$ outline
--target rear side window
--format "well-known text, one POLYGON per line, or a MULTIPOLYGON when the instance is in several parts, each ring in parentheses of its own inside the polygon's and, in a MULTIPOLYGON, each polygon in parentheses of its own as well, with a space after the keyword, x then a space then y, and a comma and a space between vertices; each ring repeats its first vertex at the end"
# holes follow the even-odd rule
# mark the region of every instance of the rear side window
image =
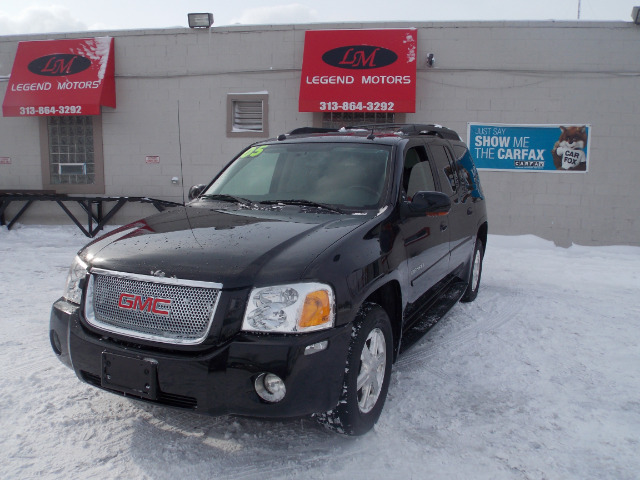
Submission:
POLYGON ((440 145, 436 144, 429 147, 438 168, 441 168, 445 178, 447 178, 449 182, 444 182, 443 188, 445 193, 452 194, 457 193, 458 189, 458 178, 446 149, 444 145, 440 145))
POLYGON ((474 198, 484 198, 482 193, 478 173, 473 160, 469 151, 465 146, 454 144, 455 162, 458 171, 458 175, 461 181, 461 185, 466 188, 466 192, 463 192, 465 196, 469 195, 474 198))

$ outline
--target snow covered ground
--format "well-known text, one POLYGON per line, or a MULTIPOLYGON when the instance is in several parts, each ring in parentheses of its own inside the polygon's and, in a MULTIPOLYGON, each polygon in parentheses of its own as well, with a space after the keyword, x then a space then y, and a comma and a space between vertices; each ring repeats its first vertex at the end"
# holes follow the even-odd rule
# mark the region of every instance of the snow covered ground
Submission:
POLYGON ((212 418, 123 399, 82 384, 54 355, 47 340, 50 305, 61 295, 68 267, 75 253, 87 240, 75 227, 23 226, 10 231, 0 228, 0 478, 115 478, 164 479, 189 478, 262 479, 266 478, 345 479, 411 478, 482 479, 638 479, 640 467, 640 247, 572 247, 564 250, 536 237, 490 237, 481 289, 476 303, 455 306, 449 314, 395 364, 387 403, 377 427, 362 438, 344 438, 326 431, 310 420, 270 421, 230 417, 212 418))

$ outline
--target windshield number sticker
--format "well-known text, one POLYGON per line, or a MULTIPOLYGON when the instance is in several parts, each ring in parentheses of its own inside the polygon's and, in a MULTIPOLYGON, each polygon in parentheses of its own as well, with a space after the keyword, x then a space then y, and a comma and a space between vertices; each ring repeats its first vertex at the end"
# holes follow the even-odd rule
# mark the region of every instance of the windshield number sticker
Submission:
POLYGON ((240 157, 240 158, 244 158, 249 156, 252 157, 256 157, 258 156, 265 150, 267 146, 261 146, 257 147, 252 147, 245 151, 240 157))

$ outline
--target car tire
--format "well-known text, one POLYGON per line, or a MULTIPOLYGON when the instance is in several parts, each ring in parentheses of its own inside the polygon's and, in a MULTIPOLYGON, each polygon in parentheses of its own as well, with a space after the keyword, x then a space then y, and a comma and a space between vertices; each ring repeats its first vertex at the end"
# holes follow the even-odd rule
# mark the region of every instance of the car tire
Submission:
POLYGON ((365 303, 360 309, 354 322, 350 347, 346 365, 342 393, 337 406, 331 411, 316 415, 317 420, 329 429, 342 434, 354 436, 362 435, 369 431, 378 420, 384 405, 388 389, 393 357, 393 347, 392 332, 389 317, 382 307, 374 303, 365 303))
POLYGON ((476 240, 470 268, 468 284, 465 292, 460 302, 471 302, 475 300, 478 294, 481 279, 484 248, 483 244, 480 240, 476 240))

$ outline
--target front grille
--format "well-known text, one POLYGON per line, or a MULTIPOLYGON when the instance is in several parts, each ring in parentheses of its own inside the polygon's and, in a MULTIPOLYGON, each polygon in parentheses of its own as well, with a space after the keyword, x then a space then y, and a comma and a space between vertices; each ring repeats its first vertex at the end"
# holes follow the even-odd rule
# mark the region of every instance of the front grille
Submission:
POLYGON ((196 344, 202 342, 209 332, 218 298, 221 285, 207 282, 198 282, 169 278, 127 274, 93 268, 88 287, 85 316, 90 324, 100 329, 136 338, 175 344, 196 344))

